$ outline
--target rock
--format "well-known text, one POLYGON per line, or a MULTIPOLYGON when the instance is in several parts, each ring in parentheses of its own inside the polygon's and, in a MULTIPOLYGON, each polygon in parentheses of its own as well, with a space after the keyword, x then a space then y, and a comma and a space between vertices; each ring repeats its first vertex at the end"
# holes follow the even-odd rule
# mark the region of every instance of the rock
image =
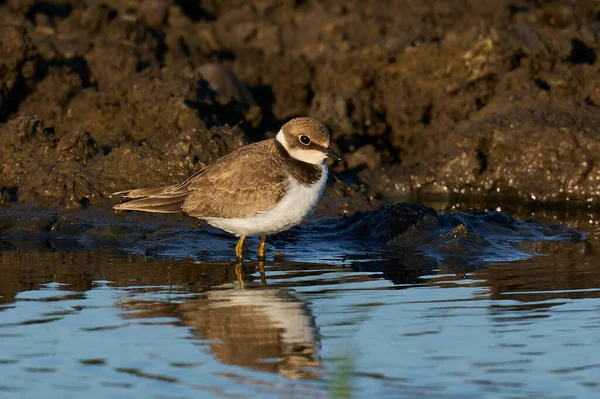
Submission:
POLYGON ((528 97, 513 101, 507 99, 494 101, 472 121, 456 131, 457 148, 442 159, 437 178, 438 183, 452 191, 478 191, 499 193, 517 196, 526 199, 550 202, 578 198, 583 200, 600 196, 600 169, 595 166, 598 161, 597 155, 600 148, 600 134, 596 127, 600 121, 600 109, 586 105, 580 106, 567 101, 550 98, 542 94, 536 97, 528 97))
POLYGON ((34 0, 7 0, 6 3, 9 8, 13 11, 22 13, 26 13, 30 11, 30 10, 34 4, 34 0))
MULTIPOLYGON (((384 204, 373 209, 358 212, 339 218, 333 218, 323 221, 319 221, 319 228, 328 233, 333 237, 343 237, 344 239, 355 238, 366 241, 371 240, 379 243, 383 243, 390 247, 399 248, 405 245, 410 246, 416 242, 412 238, 422 241, 430 234, 434 234, 444 223, 433 209, 417 204, 399 203, 394 205, 390 204, 384 204)), ((298 229, 311 229, 310 225, 298 229)))
POLYGON ((310 116, 321 121, 329 126, 335 138, 351 136, 352 128, 351 114, 352 106, 350 100, 341 96, 327 92, 317 92, 311 102, 311 108, 309 112, 310 116))
POLYGON ((27 94, 31 84, 31 79, 35 76, 36 62, 36 53, 26 29, 23 25, 15 24, 0 24, 0 122, 6 119, 7 116, 16 109, 16 106, 27 94))
POLYGON ((244 84, 233 72, 223 65, 211 63, 213 64, 203 64, 198 69, 204 79, 208 82, 211 89, 223 96, 251 105, 256 105, 256 102, 244 84))
POLYGON ((405 168, 413 172, 399 174, 397 169, 387 169, 387 181, 382 181, 383 185, 402 187, 407 191, 423 195, 441 193, 470 196, 486 194, 514 197, 529 201, 557 202, 573 200, 592 201, 600 196, 600 169, 596 167, 600 148, 600 134, 596 127, 600 122, 600 109, 587 105, 578 106, 572 102, 553 98, 542 93, 537 96, 530 96, 518 99, 496 99, 468 123, 464 123, 448 137, 456 145, 447 147, 441 156, 429 163, 430 168, 405 168))
POLYGON ((23 100, 20 105, 20 112, 25 115, 35 115, 44 121, 45 125, 54 127, 60 126, 62 121, 66 118, 73 117, 69 113, 68 105, 71 100, 83 91, 85 83, 81 77, 86 75, 80 71, 68 67, 63 68, 52 68, 47 72, 46 76, 39 81, 32 93, 23 100))
POLYGON ((381 205, 380 201, 368 196, 364 186, 352 185, 347 185, 332 174, 333 178, 330 179, 330 184, 326 187, 323 198, 319 203, 312 218, 317 218, 335 215, 347 215, 362 211, 372 210, 381 205))
POLYGON ((349 154, 345 155, 344 160, 346 163, 348 168, 351 169, 361 166, 365 166, 370 169, 377 169, 382 165, 382 161, 381 152, 376 149, 372 144, 369 144, 364 146, 349 154))

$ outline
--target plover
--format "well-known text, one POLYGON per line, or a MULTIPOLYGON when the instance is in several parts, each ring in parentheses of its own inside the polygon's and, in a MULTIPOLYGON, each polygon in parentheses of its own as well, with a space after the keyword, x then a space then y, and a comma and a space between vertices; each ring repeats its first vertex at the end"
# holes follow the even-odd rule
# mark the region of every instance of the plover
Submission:
POLYGON ((117 210, 129 210, 162 213, 174 213, 183 212, 190 216, 198 218, 213 226, 240 237, 235 249, 237 259, 242 259, 244 239, 249 236, 261 236, 258 252, 259 258, 264 258, 266 236, 284 231, 302 222, 315 208, 323 193, 329 171, 324 161, 328 157, 337 160, 342 160, 330 147, 331 136, 326 126, 313 118, 302 117, 293 119, 283 125, 276 137, 245 146, 236 150, 198 171, 180 184, 165 187, 136 189, 114 193, 124 195, 127 201, 113 207, 117 210))

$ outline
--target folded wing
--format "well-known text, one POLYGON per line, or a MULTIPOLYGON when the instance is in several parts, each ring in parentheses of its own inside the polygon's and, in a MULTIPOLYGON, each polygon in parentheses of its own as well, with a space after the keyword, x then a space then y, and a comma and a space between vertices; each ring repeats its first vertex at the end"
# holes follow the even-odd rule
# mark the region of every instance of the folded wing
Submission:
POLYGON ((288 182, 282 167, 281 159, 272 140, 267 140, 240 148, 199 171, 180 184, 161 188, 137 189, 115 193, 124 195, 129 201, 116 205, 113 209, 165 213, 184 212, 197 218, 242 218, 266 211, 273 207, 285 193, 288 182))

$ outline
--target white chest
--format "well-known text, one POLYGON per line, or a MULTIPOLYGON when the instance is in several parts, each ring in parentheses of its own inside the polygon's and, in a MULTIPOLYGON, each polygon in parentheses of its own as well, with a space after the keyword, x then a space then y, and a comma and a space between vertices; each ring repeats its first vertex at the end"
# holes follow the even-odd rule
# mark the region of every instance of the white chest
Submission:
POLYGON ((218 218, 206 219, 206 222, 213 226, 239 236, 244 235, 248 236, 272 234, 284 231, 302 222, 315 208, 323 193, 326 184, 328 173, 327 166, 323 165, 323 172, 319 180, 311 186, 305 186, 290 178, 289 187, 286 193, 281 199, 277 205, 265 212, 256 214, 246 218, 234 218, 230 219, 218 218))

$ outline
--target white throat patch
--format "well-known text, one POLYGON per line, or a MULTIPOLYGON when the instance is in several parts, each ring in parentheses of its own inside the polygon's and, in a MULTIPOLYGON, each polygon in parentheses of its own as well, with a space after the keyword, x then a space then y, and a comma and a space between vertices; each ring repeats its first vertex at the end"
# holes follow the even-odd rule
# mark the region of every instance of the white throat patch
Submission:
POLYGON ((317 150, 297 149, 290 149, 287 142, 282 130, 280 130, 276 136, 276 140, 283 145, 283 146, 293 158, 294 158, 307 163, 318 165, 322 164, 327 157, 323 152, 317 150))

